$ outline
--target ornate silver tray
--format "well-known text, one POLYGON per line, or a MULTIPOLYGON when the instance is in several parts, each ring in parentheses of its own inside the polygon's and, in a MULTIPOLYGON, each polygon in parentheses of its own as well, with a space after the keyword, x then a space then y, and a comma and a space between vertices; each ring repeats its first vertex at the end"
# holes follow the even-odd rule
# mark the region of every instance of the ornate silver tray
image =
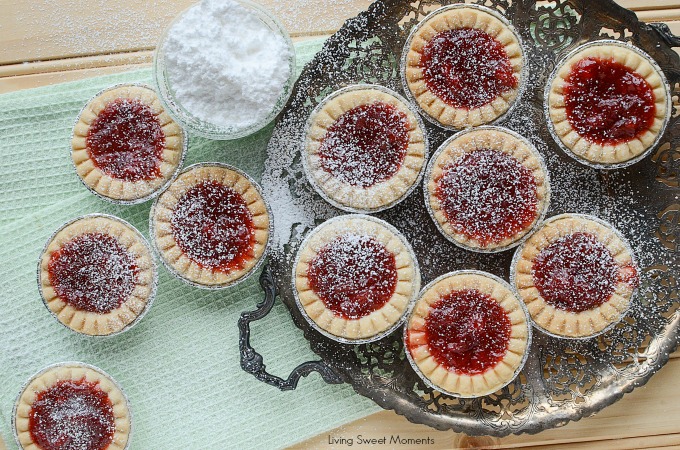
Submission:
MULTIPOLYGON (((457 1, 378 0, 366 11, 346 23, 305 68, 289 102, 279 118, 271 140, 262 185, 272 204, 275 226, 270 262, 260 278, 266 294, 256 311, 244 313, 240 319, 242 368, 263 381, 283 389, 294 389, 300 377, 317 370, 329 383, 350 383, 357 392, 417 423, 478 435, 504 436, 513 433, 534 433, 591 415, 642 385, 665 364, 678 342, 680 293, 680 125, 676 108, 658 149, 642 161, 626 169, 600 171, 580 165, 561 150, 551 138, 543 115, 543 87, 557 60, 579 44, 589 40, 614 39, 632 43, 653 56, 669 79, 675 102, 680 92, 680 58, 671 48, 680 44, 664 24, 641 24, 633 13, 608 0, 563 0, 540 2, 533 0, 480 0, 476 2, 501 12, 513 23, 523 38, 529 69, 526 87, 516 107, 499 123, 530 139, 544 157, 551 173, 553 199, 548 216, 569 212, 592 214, 612 223, 630 240, 642 269, 642 283, 631 309, 621 322, 603 335, 584 341, 560 340, 536 331, 526 365, 515 381, 492 395, 474 399, 455 399, 432 390, 414 373, 404 354, 400 329, 378 342, 355 346, 334 342, 311 328, 298 311, 291 290, 290 269, 297 248, 305 234, 322 221, 342 213, 317 196, 304 176, 300 153, 303 126, 313 108, 330 92, 353 83, 377 83, 403 93, 399 70, 401 50, 411 28, 437 7, 457 1), (249 344, 249 323, 268 314, 278 293, 321 361, 303 363, 286 380, 267 373, 261 356, 249 344)), ((477 254, 460 249, 440 235, 426 211, 420 187, 398 206, 375 215, 393 224, 411 242, 419 258, 424 284, 441 274, 456 269, 484 270, 508 280, 512 251, 495 254, 477 254)), ((436 148, 452 133, 427 123, 431 148, 436 148)))

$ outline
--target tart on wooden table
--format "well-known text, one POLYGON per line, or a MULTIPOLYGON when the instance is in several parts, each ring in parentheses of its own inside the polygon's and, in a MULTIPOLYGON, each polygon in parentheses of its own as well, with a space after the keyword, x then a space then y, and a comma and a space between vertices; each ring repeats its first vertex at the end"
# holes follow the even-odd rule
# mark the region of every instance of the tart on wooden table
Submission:
POLYGON ((519 135, 505 128, 486 126, 457 133, 442 144, 430 160, 425 177, 425 200, 427 208, 439 230, 446 238, 465 249, 481 252, 497 252, 515 246, 531 232, 544 216, 549 203, 550 189, 547 170, 541 156, 531 143, 519 135))
POLYGON ((425 113, 429 118, 445 128, 459 129, 491 123, 507 113, 519 95, 523 80, 524 57, 520 37, 507 20, 491 9, 474 5, 457 4, 441 8, 433 12, 414 28, 406 42, 402 59, 402 74, 406 92, 425 113))
POLYGON ((583 163, 598 168, 613 168, 626 166, 640 160, 655 146, 662 134, 670 115, 671 107, 669 90, 666 79, 661 70, 651 57, 635 47, 616 41, 605 40, 589 43, 577 48, 560 62, 546 86, 546 107, 549 113, 549 125, 555 139, 568 154, 583 163))
POLYGON ((587 338, 601 333, 620 320, 630 306, 632 296, 639 283, 639 273, 630 246, 623 236, 609 224, 595 217, 577 214, 563 214, 550 219, 518 249, 514 257, 511 275, 515 289, 526 304, 536 326, 551 335, 568 338, 587 338))
POLYGON ((406 353, 413 367, 428 385, 446 394, 458 397, 477 397, 487 395, 497 391, 512 381, 524 365, 531 339, 530 319, 522 302, 517 298, 508 284, 493 275, 477 271, 459 271, 443 275, 426 286, 413 307, 404 331, 406 353))
POLYGON ((142 235, 131 225, 116 217, 92 213, 69 222, 56 231, 46 244, 39 260, 38 275, 39 288, 45 305, 60 322, 72 330, 83 334, 96 336, 111 335, 127 330, 140 319, 149 309, 155 296, 157 280, 156 266, 149 245, 142 235))
POLYGON ((120 387, 108 374, 93 366, 77 362, 68 362, 53 365, 46 368, 32 377, 19 395, 13 413, 13 431, 19 446, 26 450, 123 450, 129 447, 131 428, 131 413, 128 401, 120 387))
POLYGON ((321 102, 312 113, 308 122, 303 153, 303 166, 310 182, 321 196, 336 207, 351 212, 375 212, 393 206, 408 195, 421 179, 426 159, 427 142, 421 120, 411 109, 407 101, 393 91, 377 85, 355 85, 335 92, 321 102))
POLYGON ((114 86, 99 93, 83 108, 73 129, 72 146, 72 160, 79 178, 91 191, 108 200, 120 203, 137 203, 147 200, 155 195, 172 180, 181 166, 187 143, 183 130, 175 123, 162 106, 154 90, 143 85, 127 84, 114 86))
POLYGON ((224 288, 241 282, 254 272, 264 259, 270 236, 271 221, 268 207, 256 182, 243 172, 231 166, 219 163, 204 163, 191 166, 181 173, 173 183, 156 199, 150 214, 150 228, 153 242, 164 264, 174 275, 195 286, 205 288, 224 288))
POLYGON ((417 294, 420 288, 420 276, 418 264, 411 246, 396 229, 384 221, 366 215, 345 215, 328 220, 313 230, 302 243, 293 266, 293 278, 295 298, 302 313, 312 326, 324 335, 338 341, 348 343, 363 343, 377 340, 391 333, 401 324, 409 303, 417 294))

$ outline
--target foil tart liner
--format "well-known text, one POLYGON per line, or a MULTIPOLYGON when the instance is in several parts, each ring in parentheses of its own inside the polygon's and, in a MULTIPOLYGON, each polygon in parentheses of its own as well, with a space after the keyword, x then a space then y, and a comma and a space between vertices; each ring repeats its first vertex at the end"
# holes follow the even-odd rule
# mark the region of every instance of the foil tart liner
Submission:
POLYGON ((438 230, 446 239, 462 249, 478 253, 499 253, 513 248, 519 245, 528 239, 542 223, 550 206, 551 193, 550 176, 547 166, 543 157, 533 144, 526 138, 515 132, 509 129, 498 126, 483 125, 479 127, 471 128, 461 131, 453 135, 443 142, 431 157, 426 169, 423 186, 424 200, 427 211, 438 230), (502 132, 508 134, 524 143, 538 160, 545 175, 546 196, 542 208, 533 224, 526 233, 520 238, 503 247, 491 248, 489 249, 469 246, 457 240, 452 236, 448 234, 440 223, 436 218, 430 202, 429 195, 428 184, 433 172, 436 161, 449 144, 458 138, 470 133, 480 130, 492 130, 502 132))
POLYGON ((642 50, 631 44, 611 39, 603 39, 586 43, 574 49, 557 62, 555 68, 548 78, 544 90, 544 97, 543 110, 549 133, 554 141, 565 154, 582 164, 595 169, 617 169, 626 167, 636 163, 648 156, 659 144, 665 132, 672 114, 673 105, 671 95, 672 89, 663 71, 652 57, 642 50), (627 161, 609 164, 591 161, 573 152, 556 133, 555 126, 550 116, 550 109, 549 100, 551 87, 560 70, 569 59, 578 53, 590 47, 604 45, 602 44, 621 47, 633 51, 650 63, 660 77, 666 93, 666 113, 661 127, 653 143, 639 155, 627 161))
POLYGON ((53 232, 47 240, 42 249, 38 258, 36 275, 38 288, 43 304, 48 311, 57 322, 72 332, 81 335, 94 339, 104 339, 114 337, 127 331, 142 320, 151 308, 156 296, 158 284, 158 269, 153 252, 148 240, 132 225, 128 222, 118 217, 109 214, 93 213, 76 217, 64 223, 53 232), (152 266, 153 278, 151 285, 151 291, 145 305, 144 309, 137 315, 133 321, 120 330, 104 335, 92 335, 76 330, 59 320, 58 315, 53 311, 49 307, 42 288, 42 259, 46 252, 50 244, 59 232, 78 221, 91 218, 106 218, 118 222, 132 230, 148 252, 152 266))
POLYGON ((386 210, 398 204, 408 197, 417 187, 421 183, 429 155, 429 142, 427 136, 427 131, 425 127, 419 110, 414 110, 414 104, 396 92, 383 86, 375 84, 365 84, 354 84, 344 87, 333 92, 323 99, 314 109, 309 116, 305 126, 303 145, 300 150, 302 158, 302 165, 307 179, 316 192, 327 202, 333 206, 341 210, 352 213, 363 214, 371 214, 386 210), (424 152, 424 160, 416 179, 408 189, 398 198, 386 204, 376 208, 355 208, 345 205, 328 195, 319 185, 311 170, 307 152, 308 135, 314 119, 317 115, 328 103, 344 93, 362 90, 371 89, 377 90, 394 97, 404 104, 411 112, 416 119, 417 123, 423 134, 424 152))
POLYGON ((47 366, 32 375, 22 386, 15 400, 12 411, 11 422, 11 426, 16 445, 21 449, 25 448, 20 444, 19 436, 16 425, 16 421, 17 411, 21 397, 32 381, 52 369, 64 367, 79 367, 93 370, 105 377, 118 388, 125 400, 130 422, 130 427, 127 441, 123 450, 129 450, 132 439, 134 427, 134 418, 130 401, 127 395, 120 384, 101 368, 90 364, 76 361, 64 361, 66 362, 55 363, 47 366))
MULTIPOLYGON (((157 196, 167 188, 178 175, 184 163, 188 148, 188 137, 184 129, 178 121, 179 126, 182 139, 182 148, 179 161, 171 176, 166 179, 164 183, 148 194, 135 199, 117 199, 101 194, 92 187, 85 183, 84 179, 77 173, 77 168, 73 158, 73 149, 70 143, 70 162, 79 181, 94 195, 110 203, 121 205, 133 205, 143 203, 157 196)), ((150 85, 143 83, 118 83, 101 90, 94 95, 86 102, 77 115, 72 128, 71 141, 75 135, 75 126, 79 123, 81 115, 90 104, 98 97, 108 91, 119 88, 133 86, 148 89, 154 92, 160 98, 156 90, 150 85)))
POLYGON ((458 131, 465 128, 459 128, 449 125, 442 124, 437 118, 433 117, 420 106, 415 96, 408 86, 406 75, 406 63, 411 44, 415 35, 427 21, 440 13, 454 9, 466 8, 473 9, 487 13, 497 19, 512 32, 518 42, 522 59, 522 68, 519 75, 519 80, 516 97, 505 112, 491 121, 482 125, 491 125, 500 123, 511 114, 525 92, 529 73, 524 44, 520 34, 508 19, 497 11, 481 5, 466 3, 459 3, 446 6, 437 9, 431 12, 412 28, 405 42, 400 61, 400 73, 402 85, 405 94, 411 103, 426 120, 436 126, 445 130, 458 131))
MULTIPOLYGON (((417 258, 410 244, 402 234, 393 226, 387 222, 372 216, 361 214, 349 214, 347 215, 337 216, 327 220, 310 232, 306 236, 297 249, 292 267, 292 290, 297 307, 310 326, 325 337, 344 344, 364 344, 378 341, 391 334, 403 324, 406 318, 408 311, 408 305, 404 310, 400 318, 391 326, 387 329, 371 337, 355 339, 350 339, 335 335, 322 328, 309 316, 301 302, 298 291, 295 285, 295 272, 300 260, 300 255, 302 251, 307 245, 310 239, 322 228, 333 223, 354 219, 362 219, 374 222, 386 228, 396 236, 402 243, 409 253, 413 261, 418 286, 414 290, 413 297, 417 297, 421 281, 420 268, 417 258)), ((409 302, 413 301, 412 297, 409 302)))
POLYGON ((426 285, 408 307, 407 317, 403 331, 404 352, 409 363, 415 372, 427 386, 446 395, 458 398, 477 398, 487 396, 503 388, 512 382, 519 374, 522 370, 530 353, 532 341, 532 319, 524 303, 511 287, 510 284, 501 278, 487 272, 476 270, 457 270, 439 276, 426 285), (464 395, 446 390, 436 385, 426 376, 422 372, 414 360, 409 349, 408 342, 408 325, 411 319, 416 305, 421 299, 425 292, 432 288, 435 284, 444 279, 454 276, 466 274, 478 275, 486 277, 501 284, 513 294, 524 313, 527 327, 527 343, 526 348, 520 363, 512 376, 501 386, 492 392, 487 392, 477 395, 464 395))
POLYGON ((272 31, 283 38, 287 44, 291 56, 289 62, 289 75, 281 94, 272 108, 271 112, 260 121, 244 128, 224 128, 199 118, 186 109, 176 98, 166 71, 164 45, 172 28, 188 10, 197 6, 193 5, 187 8, 181 13, 167 26, 159 40, 154 53, 152 66, 154 82, 163 105, 173 119, 196 135, 215 140, 229 140, 248 136, 262 129, 274 119, 283 109, 292 93, 296 75, 296 65, 295 48, 287 31, 277 18, 263 6, 249 0, 235 0, 247 9, 255 13, 262 22, 272 31))
POLYGON ((206 167, 217 167, 234 171, 249 181, 256 190, 262 199, 268 215, 269 221, 268 238, 263 253, 254 266, 245 274, 241 277, 228 283, 213 285, 205 285, 189 279, 184 276, 172 267, 172 265, 166 261, 156 242, 155 223, 154 217, 160 196, 154 201, 150 209, 149 218, 149 228, 150 242, 155 253, 165 268, 173 277, 182 281, 194 287, 206 290, 216 290, 228 288, 237 285, 251 277, 263 264, 271 247, 272 236, 274 231, 274 219, 271 208, 263 193, 261 186, 249 175, 242 170, 228 164, 216 162, 205 162, 193 164, 185 168, 178 176, 195 169, 206 167))
MULTIPOLYGON (((560 219, 572 217, 580 218, 594 221, 612 230, 621 241, 631 256, 632 262, 638 267, 635 255, 631 246, 627 239, 621 234, 619 230, 609 223, 593 215, 573 213, 567 213, 554 216, 544 221, 541 227, 560 219)), ((579 341, 591 339, 607 332, 623 319, 631 308, 637 288, 634 288, 626 309, 622 311, 617 319, 601 330, 588 336, 575 337, 556 334, 547 330, 532 320, 533 326, 542 333, 555 338, 575 341, 579 341)), ((516 249, 511 262, 510 271, 510 283, 513 292, 524 304, 524 300, 516 286, 517 265, 520 259, 526 243, 522 243, 522 245, 516 249)))

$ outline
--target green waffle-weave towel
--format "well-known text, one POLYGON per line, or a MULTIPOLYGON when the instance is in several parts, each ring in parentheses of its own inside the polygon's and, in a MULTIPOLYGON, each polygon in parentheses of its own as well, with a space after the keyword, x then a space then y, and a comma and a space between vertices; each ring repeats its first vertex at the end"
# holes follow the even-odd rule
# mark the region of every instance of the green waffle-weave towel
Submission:
MULTIPOLYGON (((14 400, 26 379, 44 366, 60 361, 77 360, 100 366, 122 385, 130 399, 134 418, 131 450, 282 448, 378 410, 374 403, 355 394, 348 385, 329 386, 316 373, 301 381, 297 391, 282 393, 240 370, 239 361, 237 320, 241 311, 253 309, 261 294, 256 275, 240 286, 221 291, 197 290, 175 279, 159 264, 159 284, 157 297, 149 313, 132 330, 113 338, 95 339, 77 335, 59 324, 41 303, 36 280, 37 259, 49 235, 64 222, 79 215, 97 212, 114 214, 130 222, 148 237, 149 202, 134 206, 114 206, 92 195, 79 181, 70 163, 70 132, 76 116, 87 100, 101 89, 120 82, 151 82, 151 69, 137 71, 0 95, 0 338, 0 419, 2 435, 14 449, 10 420, 14 400)), ((278 302, 270 316, 252 325, 253 345, 263 354, 269 371, 284 376, 300 362, 315 358, 301 332, 294 326, 286 308, 278 302)), ((203 161, 221 161, 240 167, 259 180, 266 155, 266 145, 272 130, 271 126, 251 137, 229 142, 220 142, 191 137, 185 165, 203 161)), ((297 44, 298 70, 322 47, 321 39, 297 44)))

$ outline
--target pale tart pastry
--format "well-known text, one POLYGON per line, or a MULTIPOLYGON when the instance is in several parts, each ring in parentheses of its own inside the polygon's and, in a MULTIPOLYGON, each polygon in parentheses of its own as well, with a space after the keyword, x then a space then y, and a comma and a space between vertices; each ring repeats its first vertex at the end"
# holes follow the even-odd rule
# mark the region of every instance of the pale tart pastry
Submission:
POLYGON ((549 124, 558 142, 568 154, 581 162, 598 168, 619 167, 633 163, 642 158, 655 144, 665 128, 670 112, 669 92, 664 75, 653 60, 640 50, 617 41, 597 41, 580 47, 566 57, 558 66, 547 86, 546 99, 549 116, 549 124))
POLYGON ((218 163, 205 163, 191 166, 181 173, 177 178, 156 200, 150 214, 150 226, 152 238, 164 264, 171 272, 185 281, 198 287, 211 288, 224 288, 243 281, 259 266, 265 255, 270 236, 270 214, 260 188, 249 176, 234 167, 218 163))
POLYGON ((494 393, 513 380, 524 364, 531 338, 531 331, 528 314, 522 303, 513 293, 507 283, 492 275, 476 271, 460 271, 443 275, 426 286, 416 302, 409 317, 404 333, 406 353, 416 372, 432 387, 446 394, 458 397, 478 397, 494 393))
POLYGON ((131 429, 131 413, 127 399, 121 389, 109 375, 92 366, 75 362, 68 362, 50 366, 33 376, 18 397, 13 414, 14 433, 19 446, 26 450, 123 450, 128 448, 131 429))
POLYGON ((319 194, 336 207, 352 212, 375 212, 392 206, 408 195, 421 178, 426 159, 427 145, 423 127, 419 118, 399 95, 381 86, 367 85, 357 85, 337 91, 324 100, 312 113, 308 122, 303 158, 303 165, 308 178, 319 194))
POLYGON ((93 214, 73 220, 57 230, 47 243, 39 260, 39 288, 45 305, 62 324, 77 332, 93 336, 109 335, 126 330, 139 320, 150 307, 155 295, 157 279, 156 266, 150 249, 144 237, 130 224, 112 216, 93 214))
POLYGON ((327 221, 313 230, 300 246, 293 269, 294 291, 300 310, 313 327, 328 337, 342 342, 359 343, 376 340, 390 333, 400 325, 409 303, 420 289, 420 275, 417 260, 409 243, 389 224, 373 217, 361 215, 345 215, 327 221))
POLYGON ((494 11, 486 8, 462 4, 441 8, 428 15, 413 31, 405 46, 402 66, 405 90, 428 116, 444 127, 458 129, 490 123, 506 113, 518 97, 523 79, 522 74, 524 59, 520 38, 509 23, 494 11))
POLYGON ((486 126, 458 133, 442 144, 430 161, 426 174, 425 200, 431 215, 441 233, 455 244, 472 251, 487 252, 501 251, 516 245, 528 235, 545 214, 549 203, 550 190, 547 170, 540 154, 528 141, 510 130, 498 127, 486 126))
POLYGON ((513 284, 526 305, 537 327, 546 332, 560 337, 575 338, 588 338, 600 333, 620 320, 629 307, 633 293, 639 282, 639 273, 629 245, 621 235, 610 225, 594 217, 576 214, 563 214, 550 219, 529 239, 517 251, 513 262, 512 273, 513 284))
POLYGON ((149 87, 131 84, 114 86, 101 92, 84 107, 73 130, 71 155, 77 173, 81 180, 90 190, 108 200, 123 203, 137 203, 151 198, 170 182, 179 169, 186 149, 186 138, 180 126, 174 122, 162 106, 155 92, 149 87))

